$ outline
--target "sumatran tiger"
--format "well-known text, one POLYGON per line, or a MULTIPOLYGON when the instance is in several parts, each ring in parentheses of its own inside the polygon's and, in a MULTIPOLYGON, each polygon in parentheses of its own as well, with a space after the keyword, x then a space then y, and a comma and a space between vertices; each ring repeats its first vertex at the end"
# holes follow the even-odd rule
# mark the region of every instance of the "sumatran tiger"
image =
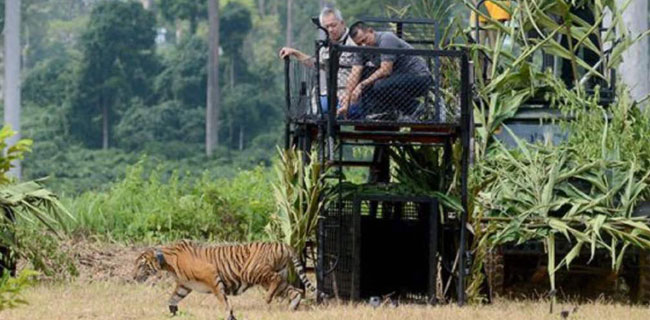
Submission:
POLYGON ((160 271, 167 271, 176 279, 176 286, 169 302, 169 310, 174 316, 178 310, 178 303, 192 291, 214 294, 221 303, 225 305, 229 320, 235 320, 232 309, 226 295, 238 295, 254 285, 262 285, 267 291, 265 300, 269 304, 276 295, 287 295, 290 299, 290 310, 296 310, 300 303, 304 292, 290 285, 287 281, 288 263, 292 262, 297 274, 304 285, 312 292, 317 291, 307 278, 298 257, 288 245, 277 243, 268 243, 262 242, 243 244, 234 244, 206 246, 184 240, 176 244, 159 248, 150 248, 140 254, 136 260, 134 273, 134 280, 141 282, 160 271))

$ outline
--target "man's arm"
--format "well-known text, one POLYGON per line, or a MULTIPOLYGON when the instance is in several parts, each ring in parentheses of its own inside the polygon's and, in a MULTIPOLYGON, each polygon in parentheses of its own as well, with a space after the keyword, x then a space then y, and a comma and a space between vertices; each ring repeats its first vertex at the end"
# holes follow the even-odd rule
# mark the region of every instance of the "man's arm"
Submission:
POLYGON ((374 72, 367 78, 357 84, 355 83, 356 87, 347 95, 351 103, 357 102, 365 88, 371 85, 376 81, 384 77, 388 76, 392 73, 393 63, 392 61, 382 61, 379 68, 374 72))
POLYGON ((345 97, 338 97, 341 102, 341 108, 337 110, 337 115, 343 114, 347 114, 349 108, 350 102, 356 102, 356 100, 352 101, 351 100, 353 92, 358 85, 362 75, 363 67, 362 65, 353 65, 352 69, 349 76, 347 80, 345 93, 345 97))
POLYGON ((360 83, 358 84, 361 85, 363 89, 364 88, 368 86, 373 84, 376 81, 382 78, 387 77, 392 73, 393 65, 393 61, 381 61, 380 68, 378 69, 372 74, 367 78, 360 83))
POLYGON ((288 56, 293 56, 300 62, 304 65, 310 67, 315 67, 315 58, 304 53, 296 49, 288 47, 283 47, 279 52, 279 56, 283 59, 288 56))

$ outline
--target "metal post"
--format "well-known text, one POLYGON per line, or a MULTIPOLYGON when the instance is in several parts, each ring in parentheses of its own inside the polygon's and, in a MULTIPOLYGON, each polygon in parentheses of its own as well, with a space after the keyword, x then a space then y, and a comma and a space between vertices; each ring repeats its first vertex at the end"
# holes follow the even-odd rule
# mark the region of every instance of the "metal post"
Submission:
POLYGON ((461 213, 460 224, 459 259, 458 278, 458 305, 461 306, 465 304, 465 258, 467 238, 467 233, 466 226, 468 218, 468 175, 470 151, 470 130, 471 126, 470 101, 470 95, 469 62, 468 53, 466 50, 465 53, 461 58, 461 138, 462 149, 461 170, 461 201, 463 209, 461 213))
POLYGON ((285 149, 289 149, 290 145, 291 126, 290 122, 291 108, 290 80, 290 60, 288 56, 284 58, 285 62, 284 70, 285 74, 285 99, 286 107, 285 130, 285 149))
MULTIPOLYGON (((434 93, 435 91, 434 99, 435 121, 439 123, 443 121, 442 108, 441 110, 440 87, 441 76, 440 71, 440 58, 437 54, 434 58, 434 93)), ((437 30, 437 23, 434 23, 434 30, 436 30, 434 33, 434 49, 442 49, 441 44, 438 42, 440 41, 437 30)))
POLYGON ((327 80, 328 112, 327 124, 328 132, 328 139, 329 159, 334 161, 334 152, 335 130, 334 124, 336 120, 337 90, 337 76, 339 64, 338 53, 338 45, 329 45, 329 67, 327 80))
POLYGON ((429 203, 429 273, 429 286, 428 290, 429 294, 429 304, 434 305, 438 304, 436 287, 438 272, 437 274, 438 258, 438 221, 439 217, 438 212, 438 202, 437 198, 433 198, 429 203))

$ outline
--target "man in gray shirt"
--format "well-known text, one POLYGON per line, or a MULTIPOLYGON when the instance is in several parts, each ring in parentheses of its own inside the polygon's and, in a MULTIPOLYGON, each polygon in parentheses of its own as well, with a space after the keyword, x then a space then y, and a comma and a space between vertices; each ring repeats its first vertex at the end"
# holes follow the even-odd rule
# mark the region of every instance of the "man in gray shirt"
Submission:
MULTIPOLYGON (((428 91, 432 83, 431 73, 424 59, 418 55, 395 54, 386 54, 374 55, 361 53, 354 56, 353 67, 346 86, 346 95, 337 114, 342 115, 347 115, 351 105, 355 105, 352 109, 364 109, 363 113, 398 110, 403 113, 412 114, 417 105, 415 98, 425 95, 428 91), (364 71, 369 68, 377 68, 370 75, 362 79, 364 71)), ((393 32, 380 32, 376 31, 362 22, 357 22, 350 27, 350 35, 357 45, 382 48, 407 49, 414 49, 411 45, 399 38, 393 32)))

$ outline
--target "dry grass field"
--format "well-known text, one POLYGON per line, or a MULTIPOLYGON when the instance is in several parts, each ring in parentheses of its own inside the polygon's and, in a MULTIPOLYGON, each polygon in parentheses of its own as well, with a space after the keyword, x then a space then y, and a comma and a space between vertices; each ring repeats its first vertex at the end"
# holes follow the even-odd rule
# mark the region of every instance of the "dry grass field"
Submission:
MULTIPOLYGON (((87 319, 170 319, 166 304, 172 285, 166 281, 153 286, 128 284, 111 281, 84 283, 78 281, 70 283, 51 285, 43 285, 30 289, 25 296, 30 305, 0 312, 0 320, 21 320, 44 319, 50 320, 87 319)), ((263 302, 261 290, 253 289, 243 295, 231 298, 238 319, 301 320, 306 319, 367 320, 394 319, 435 319, 466 320, 489 319, 499 320, 542 319, 562 319, 559 311, 574 307, 566 304, 557 306, 555 314, 549 314, 548 303, 528 301, 517 302, 509 301, 500 301, 492 305, 472 306, 461 308, 451 305, 436 307, 416 305, 400 305, 396 307, 380 307, 376 309, 364 304, 317 306, 307 303, 303 305, 295 312, 286 311, 286 303, 276 302, 268 306, 263 302)), ((580 305, 576 312, 570 315, 568 319, 606 319, 645 320, 650 318, 650 308, 644 307, 596 302, 580 305)), ((181 313, 174 319, 223 319, 223 311, 214 296, 192 293, 180 305, 181 313)))
MULTIPOLYGON (((80 276, 68 282, 44 282, 26 291, 24 297, 30 304, 13 309, 0 312, 0 320, 30 320, 37 319, 58 320, 79 319, 173 319, 167 310, 167 302, 173 286, 171 279, 164 279, 154 284, 134 284, 127 281, 133 261, 141 247, 108 246, 104 244, 79 243, 71 245, 79 262, 80 276)), ((263 291, 253 288, 242 295, 231 298, 237 319, 258 320, 287 320, 332 319, 336 320, 429 319, 470 320, 486 319, 507 320, 562 319, 560 311, 574 308, 574 304, 561 304, 556 306, 554 314, 549 314, 549 302, 532 300, 516 301, 501 300, 492 305, 472 306, 460 308, 452 304, 437 307, 403 304, 396 307, 383 306, 375 309, 366 303, 315 305, 309 300, 302 304, 297 312, 288 312, 286 303, 277 301, 268 306, 263 300, 263 291)), ((645 320, 650 319, 650 307, 623 305, 599 301, 579 305, 576 312, 568 316, 568 319, 604 319, 645 320)), ((216 298, 208 294, 192 293, 179 304, 180 313, 174 319, 223 319, 224 313, 216 298)))

